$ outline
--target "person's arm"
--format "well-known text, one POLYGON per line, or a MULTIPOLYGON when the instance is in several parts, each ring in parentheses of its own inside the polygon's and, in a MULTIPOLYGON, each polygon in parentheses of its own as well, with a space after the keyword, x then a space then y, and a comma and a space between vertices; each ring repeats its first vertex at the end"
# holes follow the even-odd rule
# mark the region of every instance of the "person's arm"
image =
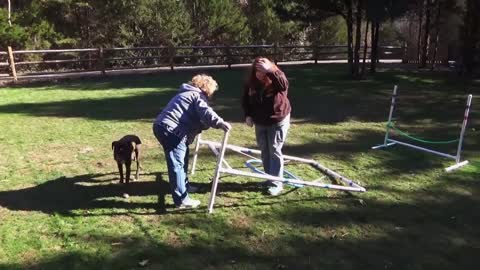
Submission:
POLYGON ((287 91, 289 86, 289 83, 283 71, 282 71, 277 67, 274 66, 271 71, 267 72, 266 75, 272 82, 273 88, 276 92, 287 91))
POLYGON ((251 110, 249 102, 250 96, 249 97, 250 88, 247 84, 244 89, 244 92, 242 100, 242 106, 244 111, 245 119, 245 124, 246 122, 247 126, 252 127, 254 124, 253 119, 251 116, 251 110))
POLYGON ((256 67, 257 71, 264 73, 272 82, 273 87, 274 91, 278 92, 287 91, 288 89, 289 84, 287 79, 285 75, 276 65, 266 58, 262 58, 258 62, 255 67, 256 67))
POLYGON ((249 102, 250 96, 249 98, 249 93, 250 89, 248 85, 245 85, 242 100, 242 107, 244 112, 244 116, 247 117, 251 116, 251 111, 249 102))
POLYGON ((222 128, 224 123, 224 121, 208 104, 201 95, 195 100, 194 106, 196 111, 200 118, 202 122, 210 127, 217 128, 222 128))

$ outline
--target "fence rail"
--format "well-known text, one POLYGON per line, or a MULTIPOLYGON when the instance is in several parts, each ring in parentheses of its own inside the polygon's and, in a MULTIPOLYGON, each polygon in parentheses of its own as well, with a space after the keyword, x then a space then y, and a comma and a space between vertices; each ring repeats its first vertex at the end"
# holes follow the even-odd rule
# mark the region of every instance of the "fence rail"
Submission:
MULTIPOLYGON (((104 74, 108 71, 115 70, 158 67, 166 67, 172 70, 176 67, 185 66, 223 65, 229 68, 233 65, 251 63, 253 58, 260 55, 269 57, 276 62, 303 61, 307 60, 316 62, 324 60, 347 60, 347 45, 314 46, 278 45, 242 45, 240 46, 180 46, 176 47, 160 46, 113 48, 58 49, 46 50, 18 50, 0 51, 0 75, 8 76, 15 80, 20 76, 34 73, 38 75, 43 74, 54 74, 60 72, 98 71, 104 74)), ((379 59, 404 59, 405 48, 392 46, 380 46, 379 51, 379 59)), ((363 47, 360 51, 363 53, 363 47)))

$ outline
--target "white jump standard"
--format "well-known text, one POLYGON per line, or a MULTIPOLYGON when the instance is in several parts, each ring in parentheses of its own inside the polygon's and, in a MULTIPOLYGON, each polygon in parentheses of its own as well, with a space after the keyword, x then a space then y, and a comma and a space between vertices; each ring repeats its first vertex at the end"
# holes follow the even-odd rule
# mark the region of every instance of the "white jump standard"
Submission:
POLYGON ((221 173, 249 177, 281 182, 297 186, 307 186, 332 189, 356 192, 364 192, 367 190, 353 181, 327 168, 314 160, 301 158, 292 156, 284 155, 284 160, 290 160, 309 164, 318 170, 344 183, 345 185, 328 184, 320 182, 319 179, 312 181, 308 181, 302 180, 291 174, 288 174, 288 178, 269 175, 262 172, 250 172, 234 169, 230 167, 224 158, 226 149, 233 151, 251 158, 258 159, 251 155, 257 155, 262 154, 260 150, 246 148, 227 144, 229 132, 225 132, 223 140, 221 144, 216 142, 206 140, 202 140, 200 135, 198 136, 195 149, 194 157, 193 157, 191 174, 194 174, 200 145, 207 145, 217 157, 217 161, 216 168, 212 184, 210 199, 207 212, 212 213, 219 179, 221 173))
POLYGON ((386 132, 383 144, 372 147, 372 149, 377 149, 392 146, 397 144, 423 151, 455 160, 455 164, 444 169, 448 172, 459 168, 467 164, 468 164, 468 160, 461 161, 461 154, 463 141, 467 124, 471 104, 472 98, 472 94, 468 95, 467 100, 466 107, 460 133, 459 138, 453 140, 447 141, 431 141, 421 140, 417 138, 411 136, 395 128, 392 122, 392 118, 395 107, 395 100, 397 95, 397 91, 398 87, 395 84, 391 100, 391 105, 386 128, 386 132), (389 138, 390 133, 392 128, 394 129, 402 135, 403 135, 417 141, 434 144, 443 144, 454 143, 458 142, 456 151, 456 155, 449 154, 423 147, 412 144, 389 138))

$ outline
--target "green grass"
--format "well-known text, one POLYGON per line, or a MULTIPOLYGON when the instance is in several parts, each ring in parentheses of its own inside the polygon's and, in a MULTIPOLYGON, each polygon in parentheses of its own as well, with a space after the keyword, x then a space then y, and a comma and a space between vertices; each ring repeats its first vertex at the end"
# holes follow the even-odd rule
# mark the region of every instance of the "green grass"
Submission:
MULTIPOLYGON (((112 77, 6 88, 0 89, 0 261, 0 269, 337 269, 479 269, 476 257, 480 252, 480 153, 479 83, 460 79, 450 73, 429 73, 387 69, 364 81, 353 81, 345 78, 343 65, 305 65, 284 67, 291 84, 290 92, 293 122, 283 151, 287 154, 315 159, 346 176, 359 181, 369 191, 352 195, 337 191, 309 188, 294 189, 282 196, 270 197, 264 195, 254 179, 230 176, 222 177, 214 215, 207 215, 205 206, 209 198, 209 182, 215 170, 215 159, 206 149, 202 150, 196 174, 190 179, 203 187, 201 192, 191 196, 201 200, 203 207, 192 211, 175 210, 168 190, 165 161, 151 130, 152 120, 173 95, 178 85, 192 77, 193 71, 112 77), (370 147, 382 142, 393 84, 399 84, 397 126, 423 138, 446 140, 458 136, 467 93, 474 93, 471 117, 466 136, 464 156, 472 163, 458 171, 446 174, 442 169, 452 164, 450 160, 398 146, 385 150, 372 151, 370 147), (124 199, 110 148, 111 142, 128 133, 139 134, 144 144, 143 171, 140 182, 134 182, 130 199, 124 199)), ((219 81, 220 89, 211 103, 221 116, 234 124, 229 143, 255 148, 254 131, 243 124, 239 98, 241 94, 245 69, 207 71, 219 81)), ((289 164, 286 169, 306 179, 314 179, 322 176, 306 165, 289 164)), ((244 167, 242 157, 227 152, 227 160, 235 167, 244 167)), ((218 130, 208 130, 203 137, 220 142, 222 135, 218 130)), ((437 147, 454 153, 455 145, 437 147)))

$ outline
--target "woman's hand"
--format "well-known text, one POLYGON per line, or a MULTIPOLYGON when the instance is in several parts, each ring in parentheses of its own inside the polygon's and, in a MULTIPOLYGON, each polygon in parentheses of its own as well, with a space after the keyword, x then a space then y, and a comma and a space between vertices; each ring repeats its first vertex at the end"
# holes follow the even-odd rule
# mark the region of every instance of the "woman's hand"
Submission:
POLYGON ((220 128, 226 132, 227 132, 232 128, 230 124, 227 122, 223 122, 220 127, 220 128))
POLYGON ((255 66, 256 70, 262 73, 267 73, 272 70, 274 64, 268 59, 266 58, 262 58, 258 60, 258 62, 255 66))
POLYGON ((252 117, 248 116, 247 115, 245 122, 248 127, 253 127, 254 123, 252 117))

